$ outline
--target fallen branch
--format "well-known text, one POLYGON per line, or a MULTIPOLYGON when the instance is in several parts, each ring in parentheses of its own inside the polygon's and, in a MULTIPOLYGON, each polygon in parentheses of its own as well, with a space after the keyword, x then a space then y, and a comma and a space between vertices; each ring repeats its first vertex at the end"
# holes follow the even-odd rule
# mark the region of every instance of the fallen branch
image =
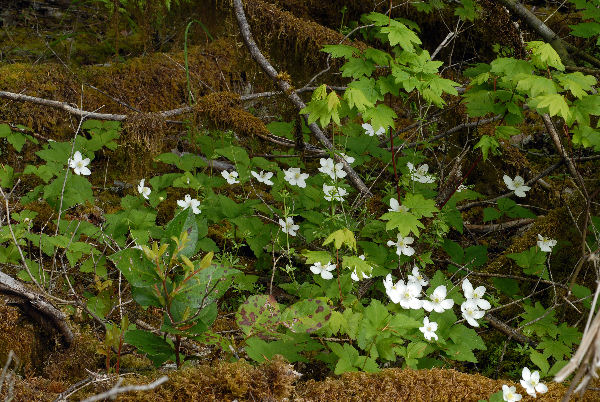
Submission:
POLYGON ((465 228, 473 232, 482 233, 487 233, 504 230, 508 229, 517 228, 527 225, 534 222, 536 220, 529 218, 519 219, 497 224, 478 225, 476 224, 464 224, 465 228))
MULTIPOLYGON (((246 18, 241 0, 233 0, 236 18, 238 23, 243 40, 252 57, 266 74, 267 74, 288 97, 298 110, 305 109, 306 105, 301 99, 288 82, 280 77, 279 74, 264 56, 259 49, 252 36, 249 25, 246 18)), ((360 191, 363 196, 372 194, 362 180, 344 158, 336 154, 335 157, 336 161, 342 163, 350 181, 360 191)), ((315 122, 308 125, 313 134, 326 149, 333 152, 333 145, 315 122)), ((307 115, 303 116, 307 121, 307 115)))
POLYGON ((509 326, 505 323, 494 316, 490 314, 485 314, 485 320, 486 318, 491 326, 492 326, 509 337, 509 339, 514 339, 520 343, 525 345, 537 346, 537 342, 526 336, 516 329, 509 326))
POLYGON ((122 380, 120 377, 114 387, 107 391, 90 397, 83 400, 82 402, 93 402, 102 400, 107 399, 113 399, 119 394, 130 392, 145 391, 152 390, 156 388, 169 380, 168 376, 162 376, 156 380, 151 383, 142 385, 133 385, 121 387, 122 380))
POLYGON ((68 347, 73 342, 74 336, 66 320, 65 315, 41 295, 29 289, 21 282, 0 271, 0 293, 11 295, 19 299, 13 303, 20 306, 26 311, 33 311, 38 313, 44 318, 50 321, 62 336, 65 343, 68 347))

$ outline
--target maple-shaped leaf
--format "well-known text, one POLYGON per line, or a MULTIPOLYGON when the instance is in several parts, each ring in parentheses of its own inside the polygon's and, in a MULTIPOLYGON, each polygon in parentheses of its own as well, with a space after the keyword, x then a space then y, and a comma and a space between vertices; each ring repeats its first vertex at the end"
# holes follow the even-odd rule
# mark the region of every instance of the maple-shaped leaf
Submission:
POLYGON ((467 108, 467 112, 470 117, 481 117, 486 115, 490 113, 496 113, 498 106, 494 101, 493 92, 486 90, 469 90, 463 95, 466 101, 467 108))
POLYGON ((331 54, 332 57, 337 58, 343 57, 347 59, 351 59, 355 53, 358 53, 358 49, 352 46, 340 44, 338 45, 325 45, 321 51, 331 54))
POLYGON ((324 246, 333 242, 336 249, 340 249, 344 244, 350 249, 356 251, 356 240, 353 232, 346 228, 343 228, 332 233, 327 237, 323 243, 323 247, 324 246))
POLYGON ((484 161, 486 160, 490 152, 494 155, 500 154, 499 149, 500 145, 497 140, 493 137, 485 135, 483 135, 476 145, 475 144, 474 149, 480 148, 482 151, 484 161))
POLYGON ((373 128, 377 129, 380 127, 384 127, 386 130, 390 127, 394 127, 394 119, 397 118, 397 114, 389 107, 383 104, 379 104, 374 107, 366 110, 363 114, 363 119, 369 121, 373 128))
POLYGON ((520 130, 515 127, 511 126, 506 126, 502 125, 504 126, 496 126, 495 133, 496 137, 502 139, 510 139, 511 137, 520 133, 520 130))
POLYGON ((551 44, 541 41, 532 41, 527 43, 527 47, 532 53, 531 60, 535 66, 539 68, 544 70, 548 67, 552 67, 563 72, 565 68, 558 54, 554 49, 551 44))
POLYGON ((552 80, 545 77, 540 76, 528 75, 521 75, 524 79, 519 79, 517 85, 517 90, 525 92, 531 97, 535 97, 540 95, 557 94, 557 87, 556 83, 552 80))
POLYGON ((596 22, 585 22, 574 25, 568 25, 572 30, 571 35, 584 38, 589 38, 598 35, 600 32, 600 23, 596 22))
POLYGON ((600 151, 600 131, 596 130, 589 126, 578 126, 575 127, 572 139, 573 143, 581 145, 587 148, 594 148, 595 151, 600 151))
POLYGON ((381 28, 381 32, 387 34, 390 45, 393 46, 399 45, 404 50, 410 52, 414 51, 414 44, 418 45, 422 43, 416 34, 405 25, 402 23, 391 19, 390 24, 391 25, 381 28))
POLYGON ((400 85, 396 82, 396 78, 390 74, 389 76, 383 77, 378 78, 376 82, 377 87, 380 93, 383 95, 390 93, 395 96, 399 96, 400 85))
POLYGON ((435 200, 431 199, 426 199, 420 194, 414 194, 408 193, 402 203, 402 205, 409 208, 410 213, 414 214, 418 219, 425 217, 433 217, 433 214, 439 212, 438 208, 435 205, 435 200))
POLYGON ((419 221, 415 215, 408 212, 389 212, 383 215, 380 219, 388 221, 386 224, 386 230, 398 229, 399 233, 403 236, 408 236, 412 231, 418 238, 419 234, 419 228, 424 228, 424 225, 419 221))
POLYGON ((576 99, 573 103, 571 109, 572 114, 571 119, 566 124, 571 125, 576 120, 579 124, 590 126, 590 115, 600 115, 600 95, 589 95, 580 99, 576 99))
POLYGON ((308 124, 314 123, 318 120, 322 127, 326 127, 329 123, 333 115, 337 113, 337 111, 334 113, 329 110, 328 103, 326 99, 320 100, 312 100, 299 112, 302 114, 308 114, 308 124))
POLYGON ((462 7, 456 7, 454 14, 460 18, 465 21, 474 21, 476 14, 476 9, 475 4, 473 0, 461 0, 462 7))
POLYGON ((570 118, 571 114, 569 107, 565 99, 562 95, 558 94, 551 94, 549 95, 544 95, 533 98, 528 102, 529 106, 537 109, 542 112, 546 111, 552 116, 560 116, 567 121, 570 118))
POLYGON ((365 60, 361 58, 351 58, 340 68, 343 77, 351 77, 357 79, 363 76, 370 76, 375 69, 375 63, 369 60, 365 60))
POLYGON ((565 89, 570 91, 576 97, 580 99, 588 95, 586 91, 590 91, 597 82, 596 77, 589 75, 585 75, 580 72, 573 72, 575 73, 563 74, 555 74, 554 78, 556 78, 563 87, 565 89))
POLYGON ((375 79, 370 77, 364 77, 363 75, 360 79, 350 82, 347 87, 361 90, 364 95, 370 103, 374 104, 378 101, 382 101, 384 98, 380 93, 377 88, 375 79))
POLYGON ((511 58, 498 58, 491 62, 491 69, 490 71, 499 75, 503 75, 512 76, 518 74, 525 74, 530 75, 533 71, 533 67, 529 61, 511 58))
POLYGON ((373 48, 367 48, 363 53, 364 58, 368 59, 372 61, 376 64, 382 66, 388 66, 390 61, 392 58, 389 53, 373 48))
POLYGON ((355 107, 359 112, 363 113, 366 109, 374 106, 372 102, 368 100, 364 94, 361 89, 348 87, 345 92, 343 97, 347 102, 350 108, 355 107))
MULTIPOLYGON (((327 103, 328 109, 330 112, 337 109, 340 105, 340 101, 338 95, 333 91, 332 90, 327 97, 327 103)), ((338 123, 339 125, 339 120, 338 123)))

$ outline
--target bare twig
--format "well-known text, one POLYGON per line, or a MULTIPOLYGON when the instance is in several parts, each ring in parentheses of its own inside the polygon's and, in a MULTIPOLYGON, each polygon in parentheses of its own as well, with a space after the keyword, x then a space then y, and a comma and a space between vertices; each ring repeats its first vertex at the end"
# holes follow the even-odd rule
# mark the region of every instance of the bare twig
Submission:
POLYGON ((156 388, 169 380, 168 376, 162 376, 156 380, 151 383, 143 385, 139 385, 121 386, 122 380, 120 377, 114 387, 107 391, 87 398, 81 402, 92 402, 99 401, 105 399, 113 399, 119 394, 130 392, 145 391, 152 390, 156 388))

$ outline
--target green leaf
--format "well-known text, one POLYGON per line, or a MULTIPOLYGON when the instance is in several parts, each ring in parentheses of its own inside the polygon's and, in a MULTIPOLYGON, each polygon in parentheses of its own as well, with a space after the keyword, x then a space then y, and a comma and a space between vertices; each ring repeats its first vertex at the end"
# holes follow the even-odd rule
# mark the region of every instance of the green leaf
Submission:
POLYGON ((556 312, 554 308, 544 309, 540 302, 536 302, 534 306, 523 305, 525 312, 520 315, 523 319, 521 325, 525 325, 523 331, 526 335, 530 335, 534 333, 541 337, 547 335, 555 337, 558 331, 558 326, 557 328, 555 316, 556 312))
POLYGON ((195 214, 193 213, 192 208, 188 208, 178 213, 167 225, 165 229, 165 234, 166 240, 172 244, 169 255, 173 255, 176 245, 172 238, 173 237, 181 240, 181 236, 185 231, 187 234, 187 242, 184 248, 180 250, 179 254, 189 258, 195 254, 199 230, 195 214))
POLYGON ((338 375, 346 372, 362 370, 369 372, 377 372, 379 369, 375 360, 366 356, 360 356, 358 351, 354 347, 347 343, 344 343, 343 346, 336 343, 328 342, 327 344, 332 351, 339 357, 339 359, 334 372, 338 375))
POLYGON ((557 94, 557 87, 556 83, 552 80, 545 77, 540 76, 528 75, 524 75, 525 78, 518 81, 517 90, 527 93, 531 97, 535 97, 539 95, 557 94))
POLYGON ((551 356, 558 360, 562 360, 563 356, 568 358, 571 354, 571 348, 565 345, 562 341, 558 341, 547 339, 541 342, 537 345, 537 349, 541 349, 545 352, 543 354, 546 356, 551 356))
POLYGON ((576 97, 580 99, 588 95, 587 91, 591 91, 594 85, 596 85, 597 81, 595 77, 590 75, 585 75, 580 72, 575 72, 567 74, 555 74, 554 78, 558 80, 565 90, 569 90, 576 97))
POLYGON ((487 222, 492 221, 499 218, 503 215, 500 211, 494 208, 490 207, 486 207, 483 211, 483 223, 487 222))
POLYGON ((300 354, 303 351, 307 350, 306 345, 310 345, 309 351, 312 350, 317 349, 319 345, 314 341, 304 344, 291 340, 277 340, 268 342, 259 338, 254 337, 247 339, 245 347, 246 352, 250 358, 260 363, 271 359, 278 354, 283 356, 291 363, 300 361, 303 362, 309 362, 306 358, 300 354))
POLYGON ((600 131, 596 130, 589 126, 583 126, 579 125, 574 128, 572 140, 574 144, 580 145, 586 148, 592 148, 596 151, 600 151, 600 131))
POLYGON ((11 166, 7 165, 0 165, 0 186, 4 187, 5 188, 9 188, 13 186, 14 180, 14 170, 11 166))
POLYGON ((43 197, 51 206, 57 210, 61 206, 63 211, 78 204, 82 204, 88 201, 92 204, 94 199, 91 184, 85 177, 73 174, 68 172, 68 177, 65 185, 64 175, 59 176, 49 184, 44 187, 44 192, 43 197), (64 193, 62 191, 64 185, 64 193), (61 197, 62 199, 62 206, 61 203, 61 197))
POLYGON ((155 367, 158 367, 168 360, 175 361, 175 351, 172 345, 161 337, 152 333, 145 331, 136 329, 127 331, 124 336, 124 341, 129 344, 134 346, 142 353, 146 354, 149 359, 151 360, 155 367))
POLYGON ((514 218, 535 218, 537 217, 534 213, 527 209, 517 204, 516 202, 509 198, 502 198, 497 201, 499 209, 509 217, 514 218))
POLYGON ((313 264, 319 262, 324 265, 331 262, 332 258, 331 254, 326 251, 315 251, 303 250, 302 255, 307 259, 305 264, 313 264))
POLYGON ((405 198, 401 204, 409 208, 410 212, 415 215, 417 219, 421 219, 423 217, 433 217, 435 213, 440 212, 436 206, 435 200, 431 199, 426 199, 420 194, 416 194, 408 193, 405 198))
POLYGON ((600 23, 596 22, 585 22, 574 25, 568 25, 572 30, 571 35, 584 38, 588 38, 596 36, 600 33, 600 23))
POLYGON ((324 45, 321 51, 331 54, 332 57, 337 58, 343 57, 347 59, 351 59, 358 51, 358 49, 352 46, 340 44, 336 45, 324 45))
POLYGON ((355 107, 359 112, 363 113, 369 108, 373 107, 373 103, 368 100, 360 89, 356 88, 348 87, 344 94, 344 99, 347 101, 350 108, 355 107))
POLYGON ((476 14, 476 9, 475 4, 473 0, 461 0, 462 7, 456 7, 454 14, 463 20, 468 21, 474 21, 476 14))
POLYGON ((377 130, 381 127, 385 128, 387 131, 389 127, 395 127, 394 119, 398 117, 397 116, 393 109, 383 104, 379 104, 367 110, 363 113, 363 119, 370 122, 370 123, 375 130, 377 130))
POLYGON ((487 135, 483 135, 478 142, 474 147, 474 149, 480 148, 482 152, 484 161, 487 160, 490 151, 492 155, 496 155, 500 154, 499 149, 500 145, 497 140, 493 137, 487 135))
POLYGON ((545 264, 546 260, 546 253, 542 252, 535 246, 520 253, 507 254, 507 257, 514 260, 517 264, 519 266, 523 268, 525 274, 540 276, 545 279, 549 279, 545 264))
POLYGON ((333 242, 336 249, 339 250, 344 244, 350 249, 356 251, 356 241, 353 232, 346 228, 343 228, 332 233, 327 237, 323 243, 323 247, 324 246, 333 242))
POLYGON ((231 146, 223 148, 215 149, 214 152, 225 157, 235 164, 241 164, 247 167, 250 165, 250 160, 246 151, 244 148, 239 147, 231 145, 231 146))
POLYGON ((541 41, 532 41, 527 43, 527 47, 532 53, 531 59, 534 65, 540 69, 544 70, 548 67, 553 67, 563 72, 565 68, 561 61, 560 57, 554 49, 551 44, 541 41))
POLYGON ((342 77, 351 77, 357 79, 363 76, 371 76, 376 67, 372 61, 359 58, 353 58, 348 60, 344 65, 340 67, 340 71, 342 71, 342 77))
POLYGON ((131 285, 135 287, 151 287, 160 281, 160 279, 155 270, 154 264, 143 255, 142 251, 138 249, 128 248, 115 253, 108 257, 115 265, 131 285))
POLYGON ((235 319, 238 326, 246 336, 258 333, 267 333, 273 335, 277 335, 277 329, 280 324, 280 308, 278 303, 270 295, 254 295, 249 297, 245 302, 240 305, 235 316, 235 319))
POLYGON ((425 228, 423 224, 418 220, 416 216, 409 212, 388 212, 381 216, 381 219, 388 221, 386 225, 386 230, 398 229, 399 233, 403 236, 408 236, 412 231, 418 238, 419 234, 419 228, 425 228))
POLYGON ((285 309, 281 315, 281 320, 283 324, 293 332, 302 333, 315 333, 325 328, 331 316, 331 311, 324 298, 322 299, 308 299, 297 302, 285 309))
POLYGON ((390 46, 400 45, 403 50, 410 52, 414 52, 414 45, 420 45, 422 42, 415 33, 402 23, 392 19, 389 26, 384 27, 380 28, 382 33, 387 34, 390 46))
POLYGON ((541 375, 544 376, 547 374, 550 368, 547 357, 536 351, 531 351, 530 354, 530 358, 533 363, 538 367, 540 368, 541 375))

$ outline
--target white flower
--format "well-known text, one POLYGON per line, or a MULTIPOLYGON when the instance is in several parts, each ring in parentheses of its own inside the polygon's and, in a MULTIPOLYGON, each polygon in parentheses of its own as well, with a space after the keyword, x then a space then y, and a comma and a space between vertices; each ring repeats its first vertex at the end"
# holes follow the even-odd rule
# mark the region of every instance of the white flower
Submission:
POLYGON ((355 158, 351 156, 347 155, 344 153, 340 153, 340 156, 344 158, 348 164, 352 164, 355 160, 355 158))
POLYGON ((538 239, 537 244, 542 252, 551 252, 553 247, 557 244, 556 240, 544 237, 542 235, 538 234, 538 239))
POLYGON ((523 387, 530 396, 536 397, 536 391, 541 393, 545 393, 549 390, 545 384, 539 382, 540 376, 539 372, 535 370, 532 374, 527 367, 524 367, 522 371, 522 378, 520 382, 523 387))
POLYGON ((479 327, 477 320, 483 317, 485 313, 484 311, 478 309, 477 304, 472 300, 467 300, 461 304, 461 309, 463 318, 473 327, 479 327))
POLYGON ((410 282, 405 285, 403 281, 399 281, 397 285, 400 301, 399 299, 399 304, 405 309, 420 309, 422 306, 422 300, 418 299, 421 293, 422 288, 419 284, 414 282, 410 282))
POLYGON ((321 166, 318 170, 325 174, 329 175, 334 181, 337 178, 344 178, 347 174, 343 169, 343 163, 335 163, 332 158, 321 158, 320 160, 321 166))
POLYGON ((255 171, 251 171, 251 174, 255 177, 257 181, 265 184, 270 186, 274 184, 271 180, 270 180, 274 173, 270 172, 265 172, 261 170, 260 173, 256 173, 255 171))
POLYGON ((427 164, 424 164, 415 169, 414 165, 409 161, 407 164, 412 180, 422 183, 432 183, 436 180, 433 175, 428 174, 428 170, 429 168, 427 164))
POLYGON ((291 236, 296 236, 296 232, 299 228, 299 225, 295 225, 292 217, 287 217, 285 221, 283 219, 279 219, 279 224, 282 228, 282 231, 287 234, 291 236))
POLYGON ((435 333, 439 325, 435 322, 430 322, 428 317, 424 317, 423 323, 423 327, 418 328, 423 334, 426 340, 431 341, 432 338, 435 338, 435 340, 438 340, 438 336, 435 333))
POLYGON ((398 232, 397 239, 397 243, 391 240, 387 242, 387 245, 391 247, 394 246, 397 248, 396 253, 400 256, 403 254, 407 256, 411 256, 416 252, 412 247, 408 246, 413 243, 414 239, 411 237, 404 237, 398 232))
POLYGON ((525 185, 524 179, 520 175, 515 176, 514 180, 507 175, 503 175, 503 179, 508 189, 514 191, 515 195, 519 197, 526 197, 526 191, 530 190, 531 187, 525 185))
POLYGON ((511 402, 521 401, 522 397, 520 394, 516 393, 516 387, 512 386, 510 387, 507 385, 503 385, 502 388, 504 401, 511 402))
POLYGON ((285 175, 284 179, 291 185, 296 185, 301 188, 305 188, 306 186, 305 180, 310 176, 305 173, 301 173, 300 168, 290 168, 287 170, 283 170, 285 175))
POLYGON ((386 293, 392 302, 396 304, 400 303, 400 295, 399 291, 401 283, 403 286, 403 282, 404 281, 400 280, 394 285, 391 274, 388 274, 383 281, 384 286, 386 290, 386 293))
POLYGON ((319 262, 315 262, 310 268, 311 272, 316 275, 321 275, 322 279, 329 280, 333 278, 333 274, 329 271, 336 269, 336 265, 329 262, 324 266, 319 262))
POLYGON ((184 210, 190 207, 192 208, 192 212, 195 214, 200 214, 201 210, 199 209, 200 203, 197 199, 193 199, 189 194, 186 194, 183 200, 179 200, 177 201, 177 205, 183 208, 184 210))
POLYGON ((362 127, 365 131, 365 135, 366 134, 370 136, 376 135, 375 134, 379 136, 384 135, 386 131, 385 128, 381 127, 375 132, 375 131, 371 125, 372 124, 367 123, 363 123, 362 126, 362 127))
POLYGON ((90 175, 91 173, 90 169, 86 166, 90 163, 90 159, 88 158, 83 159, 81 153, 78 151, 76 151, 73 156, 73 158, 69 158, 68 161, 69 167, 73 169, 74 173, 78 175, 90 175))
POLYGON ((425 277, 421 274, 418 267, 414 266, 412 271, 412 275, 408 275, 408 281, 410 282, 414 282, 418 283, 422 286, 427 286, 428 282, 425 277))
POLYGON ((469 189, 468 188, 468 187, 462 184, 460 184, 458 188, 456 190, 457 193, 459 193, 463 190, 469 189))
POLYGON ((151 190, 149 187, 145 187, 144 185, 145 183, 145 179, 142 179, 138 185, 137 189, 138 193, 142 195, 145 199, 148 199, 151 192, 151 190))
POLYGON ((238 173, 239 172, 235 171, 229 172, 225 170, 221 172, 221 174, 226 180, 228 184, 233 184, 240 183, 238 179, 237 181, 238 173))
POLYGON ((439 285, 433 292, 430 296, 429 295, 430 300, 423 300, 423 307, 426 311, 431 312, 432 310, 438 313, 442 313, 446 310, 451 309, 454 304, 454 300, 450 299, 446 299, 447 291, 445 285, 439 285))
POLYGON ((472 285, 468 279, 464 279, 462 286, 463 291, 466 299, 474 302, 477 307, 483 310, 486 310, 492 307, 487 300, 483 299, 486 289, 484 286, 480 286, 475 289, 474 290, 472 285))
POLYGON ((390 201, 390 207, 389 211, 392 212, 408 212, 409 210, 409 208, 405 206, 399 204, 398 200, 395 198, 391 198, 390 201))
POLYGON ((323 187, 324 197, 327 201, 331 201, 334 200, 342 202, 344 201, 343 197, 347 195, 347 190, 341 187, 335 186, 329 186, 323 183, 323 187))

